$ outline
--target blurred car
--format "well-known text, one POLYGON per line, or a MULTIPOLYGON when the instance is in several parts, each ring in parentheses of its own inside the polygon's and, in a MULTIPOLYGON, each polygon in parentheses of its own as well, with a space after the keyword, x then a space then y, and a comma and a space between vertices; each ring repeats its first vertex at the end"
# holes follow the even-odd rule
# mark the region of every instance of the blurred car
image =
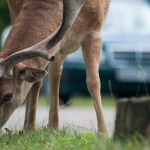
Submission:
MULTIPOLYGON (((143 0, 112 0, 110 6, 108 16, 102 32, 103 41, 102 52, 99 71, 101 82, 101 93, 112 93, 118 96, 124 97, 131 96, 148 95, 148 91, 150 90, 150 19, 150 8, 149 3, 143 0)), ((86 78, 85 67, 82 54, 81 48, 80 46, 79 50, 69 55, 66 59, 63 66, 63 70, 61 78, 60 91, 60 98, 67 102, 70 96, 75 93, 85 94, 89 94, 87 89, 86 82, 86 78)))

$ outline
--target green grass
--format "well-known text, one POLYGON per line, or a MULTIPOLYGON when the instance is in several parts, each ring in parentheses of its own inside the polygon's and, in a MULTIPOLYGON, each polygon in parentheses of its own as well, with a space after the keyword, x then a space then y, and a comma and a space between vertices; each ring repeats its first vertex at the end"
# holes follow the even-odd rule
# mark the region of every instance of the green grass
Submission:
MULTIPOLYGON (((72 106, 85 107, 92 107, 93 105, 93 104, 92 100, 90 96, 88 97, 78 96, 74 96, 74 98, 73 96, 71 100, 72 102, 71 106, 72 104, 72 106)), ((102 96, 102 103, 103 107, 113 107, 117 104, 116 103, 111 97, 107 96, 102 96)))
MULTIPOLYGON (((76 95, 78 96, 74 95, 76 96, 72 96, 68 104, 68 105, 78 107, 93 107, 93 105, 92 100, 90 96, 82 96, 76 95)), ((116 106, 116 102, 112 97, 104 95, 103 97, 102 95, 102 101, 103 107, 114 107, 116 106)), ((39 99, 38 105, 42 106, 49 105, 49 98, 45 96, 40 96, 39 99)))
POLYGON ((133 140, 128 140, 125 142, 114 142, 112 138, 107 138, 97 134, 81 132, 81 131, 73 129, 70 127, 64 128, 58 131, 58 130, 51 129, 47 130, 46 128, 42 127, 35 132, 30 131, 23 131, 25 132, 19 131, 8 131, 4 133, 0 131, 0 149, 3 150, 49 150, 100 150, 147 150, 150 148, 150 144, 147 140, 143 141, 143 143, 139 142, 135 137, 133 142, 133 140))

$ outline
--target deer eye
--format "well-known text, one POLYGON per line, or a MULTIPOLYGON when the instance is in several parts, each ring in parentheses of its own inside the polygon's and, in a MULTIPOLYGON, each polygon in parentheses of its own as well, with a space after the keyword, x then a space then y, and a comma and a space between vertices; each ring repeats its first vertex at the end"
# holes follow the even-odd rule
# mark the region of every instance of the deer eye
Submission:
POLYGON ((3 102, 7 102, 11 100, 13 95, 11 94, 13 93, 8 93, 10 94, 6 94, 4 97, 3 102))

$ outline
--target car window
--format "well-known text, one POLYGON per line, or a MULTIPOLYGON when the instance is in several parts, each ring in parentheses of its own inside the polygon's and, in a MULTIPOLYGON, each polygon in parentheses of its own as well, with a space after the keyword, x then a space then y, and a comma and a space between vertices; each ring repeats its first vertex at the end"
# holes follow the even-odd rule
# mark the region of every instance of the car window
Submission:
POLYGON ((104 32, 108 32, 123 33, 121 32, 128 33, 139 33, 144 34, 148 32, 150 33, 150 22, 149 18, 150 14, 150 8, 147 3, 133 3, 128 1, 126 2, 112 1, 112 3, 110 5, 109 14, 108 12, 108 17, 104 26, 103 30, 104 32))

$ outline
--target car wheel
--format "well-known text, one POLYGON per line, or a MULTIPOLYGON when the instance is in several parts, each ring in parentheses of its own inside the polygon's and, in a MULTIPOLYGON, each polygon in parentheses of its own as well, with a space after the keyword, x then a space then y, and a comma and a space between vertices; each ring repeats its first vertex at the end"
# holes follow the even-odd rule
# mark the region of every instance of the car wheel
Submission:
POLYGON ((70 94, 60 94, 59 96, 60 100, 60 104, 65 104, 65 105, 69 102, 70 96, 70 94))

